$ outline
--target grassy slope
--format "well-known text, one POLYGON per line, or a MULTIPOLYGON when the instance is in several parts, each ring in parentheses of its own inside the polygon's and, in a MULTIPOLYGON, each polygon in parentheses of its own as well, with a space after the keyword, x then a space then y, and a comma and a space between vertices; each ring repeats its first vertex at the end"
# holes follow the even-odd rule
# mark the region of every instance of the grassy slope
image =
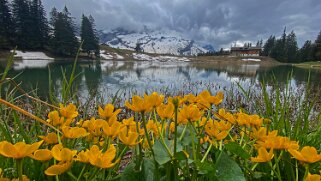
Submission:
MULTIPOLYGON (((253 64, 270 65, 275 65, 282 64, 271 58, 267 57, 254 57, 252 58, 257 58, 263 60, 260 62, 255 62, 249 61, 247 62, 240 60, 244 58, 250 58, 248 57, 241 57, 221 56, 198 56, 200 57, 192 56, 185 56, 194 62, 207 63, 224 63, 228 64, 233 63, 242 64, 246 63, 247 64, 253 64)), ((110 47, 105 45, 101 45, 99 49, 104 50, 109 53, 113 55, 113 54, 117 54, 122 56, 127 60, 132 60, 132 54, 136 52, 135 51, 120 49, 110 47)), ((72 59, 75 57, 58 57, 47 51, 43 51, 46 55, 50 57, 54 57, 57 59, 72 59)), ((9 55, 9 51, 4 51, 0 50, 0 59, 6 59, 9 55)), ((78 58, 84 59, 88 59, 87 54, 85 53, 81 53, 78 58)), ((145 53, 142 54, 146 54, 150 56, 160 56, 159 54, 145 53)), ((175 56, 173 55, 167 55, 165 54, 161 56, 175 56)))
POLYGON ((295 64, 291 64, 294 66, 301 68, 310 69, 314 69, 321 70, 321 62, 319 61, 315 61, 313 62, 307 62, 295 64))

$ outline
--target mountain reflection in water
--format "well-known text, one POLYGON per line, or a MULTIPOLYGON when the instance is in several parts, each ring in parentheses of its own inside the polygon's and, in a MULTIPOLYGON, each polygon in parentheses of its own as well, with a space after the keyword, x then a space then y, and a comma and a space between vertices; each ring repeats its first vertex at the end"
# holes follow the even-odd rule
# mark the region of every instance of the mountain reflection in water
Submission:
MULTIPOLYGON (((235 65, 177 62, 161 62, 139 61, 97 61, 89 63, 79 63, 76 68, 76 74, 79 74, 75 82, 79 95, 86 97, 93 92, 98 91, 104 96, 112 95, 119 90, 123 90, 140 94, 145 92, 156 91, 176 92, 180 91, 187 92, 191 91, 196 92, 205 89, 214 84, 222 88, 227 88, 231 86, 231 83, 239 83, 246 87, 264 80, 269 85, 273 85, 276 81, 281 85, 286 83, 288 75, 292 72, 291 85, 295 87, 306 84, 309 73, 309 70, 288 66, 279 66, 263 67, 258 64, 239 64, 235 65), (186 86, 187 84, 194 85, 194 87, 186 86)), ((14 77, 18 74, 21 74, 14 80, 21 83, 22 88, 26 91, 36 89, 39 96, 44 98, 48 98, 49 82, 49 70, 50 68, 52 82, 57 94, 61 88, 62 77, 61 68, 65 69, 68 74, 72 69, 72 62, 54 61, 45 61, 40 64, 36 64, 25 60, 22 62, 16 62, 7 77, 14 77)), ((321 70, 311 70, 310 75, 312 84, 319 87, 321 80, 321 70)), ((2 62, 1 65, 6 64, 2 62)))

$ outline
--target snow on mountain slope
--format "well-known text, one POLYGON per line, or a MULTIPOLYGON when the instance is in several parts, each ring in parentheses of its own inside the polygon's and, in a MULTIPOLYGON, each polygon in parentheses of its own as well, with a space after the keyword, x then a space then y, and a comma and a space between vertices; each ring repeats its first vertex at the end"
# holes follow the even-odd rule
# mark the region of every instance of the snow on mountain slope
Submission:
POLYGON ((101 41, 110 46, 114 48, 126 49, 131 50, 135 50, 139 43, 140 50, 147 53, 167 54, 180 55, 195 55, 199 53, 204 53, 208 51, 195 43, 193 40, 184 39, 180 34, 174 31, 165 31, 163 30, 153 31, 145 29, 144 31, 140 32, 133 32, 125 31, 121 29, 117 29, 107 33, 102 33, 101 38, 100 36, 101 41))

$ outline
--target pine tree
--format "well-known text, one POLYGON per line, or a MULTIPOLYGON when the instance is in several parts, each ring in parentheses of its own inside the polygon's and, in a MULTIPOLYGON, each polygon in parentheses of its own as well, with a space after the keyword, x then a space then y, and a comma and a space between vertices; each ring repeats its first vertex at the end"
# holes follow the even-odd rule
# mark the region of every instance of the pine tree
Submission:
POLYGON ((316 40, 315 40, 313 52, 313 55, 316 61, 321 61, 321 30, 320 32, 316 40))
POLYGON ((300 60, 297 58, 298 52, 298 47, 295 33, 294 32, 293 30, 288 36, 287 34, 286 41, 285 49, 286 51, 286 55, 287 59, 286 57, 287 62, 296 62, 300 60))
POLYGON ((82 15, 81 34, 81 39, 83 42, 82 46, 82 50, 88 54, 88 56, 93 52, 97 55, 99 51, 99 44, 97 36, 96 37, 93 25, 94 21, 92 17, 91 18, 85 17, 87 16, 82 15))
POLYGON ((14 35, 14 26, 13 24, 11 12, 10 12, 7 0, 0 0, 0 49, 8 49, 12 48, 12 42, 14 35))
POLYGON ((53 29, 53 35, 51 41, 51 48, 54 53, 61 55, 66 55, 71 56, 76 54, 79 44, 77 39, 75 35, 75 32, 74 23, 66 6, 62 12, 56 12, 55 8, 51 13, 52 17, 51 16, 51 21, 53 29))
POLYGON ((313 59, 313 46, 311 41, 309 40, 307 40, 299 51, 299 58, 301 62, 312 61, 313 59))
MULTIPOLYGON (((265 56, 270 56, 271 54, 271 52, 273 48, 274 47, 276 42, 275 41, 275 36, 273 36, 271 35, 264 45, 263 48, 263 50, 262 55, 265 56)), ((263 45, 263 42, 262 43, 263 45)))
POLYGON ((15 43, 20 49, 28 49, 33 46, 32 45, 31 36, 29 35, 33 34, 32 29, 33 25, 30 16, 30 7, 28 1, 24 0, 13 0, 12 4, 12 8, 13 18, 15 26, 15 31, 16 36, 15 43))
POLYGON ((41 0, 32 0, 30 8, 30 17, 33 25, 32 28, 32 34, 29 36, 32 36, 33 46, 32 48, 37 49, 42 48, 42 50, 47 43, 49 30, 48 23, 46 16, 46 13, 43 6, 41 2, 41 0))
POLYGON ((273 58, 281 62, 286 62, 288 61, 287 52, 287 42, 286 27, 285 27, 282 35, 281 38, 276 40, 275 45, 272 49, 270 55, 273 58))

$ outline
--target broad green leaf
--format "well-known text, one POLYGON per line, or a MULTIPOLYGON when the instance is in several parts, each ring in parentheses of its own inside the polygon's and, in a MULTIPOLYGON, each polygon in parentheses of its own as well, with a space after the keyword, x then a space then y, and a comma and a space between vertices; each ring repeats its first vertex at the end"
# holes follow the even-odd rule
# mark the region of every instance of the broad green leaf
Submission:
POLYGON ((197 173, 202 174, 207 174, 215 172, 215 165, 212 163, 206 161, 204 162, 196 161, 195 163, 199 172, 197 173))
POLYGON ((176 153, 175 158, 178 160, 186 160, 188 157, 189 156, 185 154, 188 154, 183 152, 184 151, 179 151, 181 152, 176 153))
POLYGON ((153 144, 154 155, 155 153, 155 158, 158 164, 162 165, 166 163, 171 160, 171 158, 166 149, 159 140, 156 140, 154 146, 153 144))
POLYGON ((143 174, 141 171, 136 171, 135 169, 135 165, 132 163, 128 165, 125 169, 120 179, 120 181, 137 181, 139 177, 140 178, 143 178, 144 175, 143 174))
POLYGON ((142 160, 144 160, 143 164, 144 170, 144 176, 145 180, 155 180, 154 177, 155 166, 153 161, 149 159, 145 158, 142 160))
POLYGON ((218 160, 216 162, 216 175, 219 181, 244 181, 246 180, 242 171, 238 164, 228 156, 225 152, 221 152, 219 158, 218 156, 218 160))
POLYGON ((250 157, 250 155, 238 144, 234 142, 231 142, 227 144, 226 143, 225 148, 232 153, 237 155, 238 156, 239 156, 244 159, 249 159, 250 157))

